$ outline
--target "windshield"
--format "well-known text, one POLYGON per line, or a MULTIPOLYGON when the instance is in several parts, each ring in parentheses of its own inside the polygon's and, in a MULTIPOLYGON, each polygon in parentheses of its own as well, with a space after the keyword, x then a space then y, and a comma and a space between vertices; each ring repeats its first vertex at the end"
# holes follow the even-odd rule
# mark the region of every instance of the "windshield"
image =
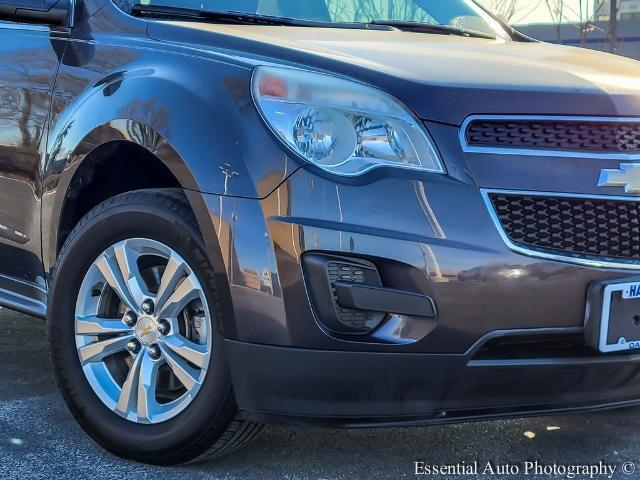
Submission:
MULTIPOLYGON (((303 20, 336 23, 365 23, 391 21, 419 22, 434 25, 443 25, 506 37, 506 33, 495 20, 471 0, 287 0, 139 0, 140 4, 145 5, 184 8, 217 12, 234 12, 303 20)), ((126 3, 128 7, 138 2, 134 0, 114 0, 116 4, 126 3)))

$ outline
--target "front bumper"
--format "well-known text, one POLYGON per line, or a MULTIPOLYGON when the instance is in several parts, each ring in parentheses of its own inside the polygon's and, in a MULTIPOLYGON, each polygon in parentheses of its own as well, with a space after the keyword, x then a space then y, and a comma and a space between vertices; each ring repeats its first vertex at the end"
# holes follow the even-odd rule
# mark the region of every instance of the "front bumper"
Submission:
POLYGON ((457 355, 401 354, 307 350, 226 341, 226 352, 230 362, 238 406, 248 418, 264 422, 281 422, 353 427, 357 426, 410 425, 457 422, 461 421, 612 408, 640 404, 640 355, 586 359, 574 358, 479 362, 472 360, 473 354, 457 355))
MULTIPOLYGON (((255 200, 189 193, 204 200, 199 220, 211 249, 218 251, 225 274, 220 291, 233 307, 224 313, 220 328, 224 335, 238 405, 248 416, 309 419, 347 424, 421 423, 626 405, 640 399, 640 355, 604 356, 586 346, 584 329, 588 287, 596 282, 629 278, 630 271, 590 267, 520 254, 509 249, 496 229, 480 189, 557 191, 569 166, 546 159, 508 158, 488 155, 466 156, 460 149, 456 127, 430 126, 447 164, 448 176, 392 171, 374 172, 366 178, 337 183, 334 178, 301 167, 265 199, 255 200), (373 335, 342 336, 329 330, 319 321, 301 262, 306 253, 339 254, 404 268, 382 268, 384 285, 434 299, 438 317, 428 321, 391 314, 373 335), (538 174, 545 167, 550 175, 538 174), (515 347, 509 340, 518 337, 515 347)), ((569 191, 578 191, 610 161, 570 160, 579 171, 580 185, 563 183, 569 191)), ((595 180, 588 193, 597 194, 595 180)))

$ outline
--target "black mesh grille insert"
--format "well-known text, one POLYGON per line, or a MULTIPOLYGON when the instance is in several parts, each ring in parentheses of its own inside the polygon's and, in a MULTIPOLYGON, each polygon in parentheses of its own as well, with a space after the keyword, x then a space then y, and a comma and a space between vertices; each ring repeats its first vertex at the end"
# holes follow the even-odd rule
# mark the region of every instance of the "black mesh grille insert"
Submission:
POLYGON ((590 122, 546 120, 542 121, 520 120, 477 120, 470 123, 465 134, 469 146, 504 148, 544 149, 555 150, 610 153, 615 152, 631 153, 640 151, 640 123, 632 122, 590 122))
POLYGON ((367 270, 360 265, 340 262, 330 262, 327 265, 329 279, 332 286, 336 312, 337 312, 341 322, 349 326, 357 328, 367 328, 367 324, 372 320, 373 316, 370 312, 357 311, 341 307, 336 300, 336 294, 333 285, 339 281, 343 281, 362 284, 367 282, 367 270))
POLYGON ((490 194, 490 198, 501 224, 511 241, 519 245, 539 250, 549 250, 566 255, 636 260, 640 259, 640 202, 575 198, 567 198, 513 194, 490 194))

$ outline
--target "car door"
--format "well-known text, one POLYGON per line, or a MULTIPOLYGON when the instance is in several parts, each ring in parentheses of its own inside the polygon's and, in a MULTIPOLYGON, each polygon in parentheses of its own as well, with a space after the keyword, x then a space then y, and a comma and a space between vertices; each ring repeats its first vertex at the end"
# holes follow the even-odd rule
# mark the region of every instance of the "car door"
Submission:
POLYGON ((43 313, 45 297, 45 283, 41 258, 41 230, 40 225, 41 171, 45 155, 47 131, 52 89, 61 54, 65 46, 64 31, 47 25, 21 23, 0 16, 0 305, 10 306, 34 313, 43 313))

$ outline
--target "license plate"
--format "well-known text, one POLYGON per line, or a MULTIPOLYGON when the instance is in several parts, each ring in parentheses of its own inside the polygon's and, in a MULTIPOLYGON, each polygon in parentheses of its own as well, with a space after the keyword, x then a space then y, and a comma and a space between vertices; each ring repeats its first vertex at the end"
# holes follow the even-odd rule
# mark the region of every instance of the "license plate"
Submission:
POLYGON ((605 286, 602 307, 599 347, 600 351, 607 353, 640 349, 640 281, 630 283, 612 284, 605 286))
POLYGON ((629 283, 627 284, 623 284, 622 297, 624 299, 631 299, 640 298, 640 283, 629 283))

